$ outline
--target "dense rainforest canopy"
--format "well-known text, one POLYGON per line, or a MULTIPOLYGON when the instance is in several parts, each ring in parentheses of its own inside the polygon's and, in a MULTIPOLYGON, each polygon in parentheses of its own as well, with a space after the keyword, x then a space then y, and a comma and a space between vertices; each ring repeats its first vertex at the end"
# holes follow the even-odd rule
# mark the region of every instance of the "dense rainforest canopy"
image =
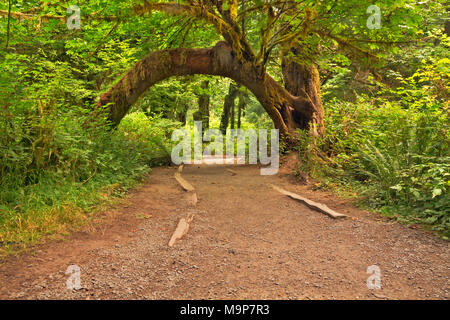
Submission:
POLYGON ((69 229, 87 219, 86 214, 107 195, 120 193, 130 187, 153 165, 165 164, 171 147, 170 134, 175 128, 191 125, 194 120, 202 120, 205 127, 225 128, 278 128, 285 142, 285 151, 292 150, 299 155, 298 175, 300 179, 317 178, 317 185, 347 195, 357 195, 361 203, 405 222, 425 224, 447 237, 450 223, 448 190, 449 186, 448 123, 449 63, 448 51, 450 26, 445 1, 384 0, 371 3, 359 0, 230 0, 174 1, 90 0, 67 2, 52 0, 10 0, 0 3, 0 239, 5 246, 34 241, 43 234, 69 229))

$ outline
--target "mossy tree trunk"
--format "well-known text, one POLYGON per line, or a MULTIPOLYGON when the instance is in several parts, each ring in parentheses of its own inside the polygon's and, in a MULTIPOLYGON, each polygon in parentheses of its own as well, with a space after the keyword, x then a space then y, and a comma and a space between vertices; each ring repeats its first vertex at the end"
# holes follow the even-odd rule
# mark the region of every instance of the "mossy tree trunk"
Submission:
POLYGON ((320 79, 318 69, 314 64, 308 65, 297 62, 294 58, 286 56, 282 58, 282 73, 286 90, 295 96, 306 96, 305 107, 312 111, 307 115, 292 108, 282 110, 282 115, 284 120, 290 131, 297 129, 310 130, 316 136, 320 136, 324 134, 324 114, 322 102, 320 94, 320 79))

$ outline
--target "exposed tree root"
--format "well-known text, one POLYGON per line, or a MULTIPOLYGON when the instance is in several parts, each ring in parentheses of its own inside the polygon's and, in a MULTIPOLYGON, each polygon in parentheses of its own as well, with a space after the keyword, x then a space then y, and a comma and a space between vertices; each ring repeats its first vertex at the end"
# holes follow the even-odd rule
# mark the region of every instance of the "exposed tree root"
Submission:
POLYGON ((181 177, 181 174, 178 172, 176 172, 174 176, 175 176, 175 178, 184 190, 188 192, 194 192, 195 190, 195 189, 191 184, 181 177))
MULTIPOLYGON (((185 218, 181 218, 168 244, 170 248, 180 239, 186 235, 189 230, 189 226, 193 219, 196 211, 190 211, 185 218)), ((188 194, 188 200, 191 205, 195 207, 198 201, 197 196, 195 189, 191 184, 181 177, 181 173, 184 165, 180 165, 174 175, 176 180, 180 185, 188 194)))
POLYGON ((283 194, 288 196, 293 199, 298 200, 300 201, 306 205, 310 208, 317 211, 324 213, 333 218, 343 218, 348 217, 345 215, 337 212, 331 209, 327 206, 324 204, 315 202, 299 195, 285 190, 274 185, 271 185, 275 190, 283 194))
POLYGON ((180 239, 186 235, 189 229, 189 224, 192 220, 193 216, 192 217, 189 221, 188 218, 181 218, 178 224, 176 229, 173 234, 168 244, 169 246, 170 247, 174 247, 173 246, 176 242, 176 241, 180 239))

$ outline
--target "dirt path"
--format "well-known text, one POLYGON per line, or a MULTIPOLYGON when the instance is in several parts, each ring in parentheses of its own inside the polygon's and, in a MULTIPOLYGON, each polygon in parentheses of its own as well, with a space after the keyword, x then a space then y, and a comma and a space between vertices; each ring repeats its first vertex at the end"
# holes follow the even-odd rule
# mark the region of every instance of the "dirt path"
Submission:
POLYGON ((185 199, 186 195, 173 177, 176 168, 159 168, 153 170, 144 186, 132 192, 127 204, 111 209, 104 224, 95 232, 82 232, 75 234, 65 241, 40 246, 32 253, 3 261, 0 266, 0 298, 79 299, 353 299, 395 299, 402 298, 449 299, 450 277, 450 256, 449 243, 424 232, 391 222, 357 209, 322 192, 312 191, 305 186, 291 184, 286 176, 260 176, 257 166, 232 166, 238 174, 234 176, 222 166, 205 166, 185 166, 182 176, 195 187, 200 200, 194 210, 185 199), (270 187, 271 183, 328 205, 332 208, 351 217, 344 220, 334 220, 278 193, 270 187), (188 234, 171 249, 167 244, 180 218, 193 209, 196 213, 188 234), (81 268, 81 290, 66 289, 66 268, 74 263, 81 268), (381 290, 369 290, 366 284, 367 266, 378 265, 381 271, 381 290))

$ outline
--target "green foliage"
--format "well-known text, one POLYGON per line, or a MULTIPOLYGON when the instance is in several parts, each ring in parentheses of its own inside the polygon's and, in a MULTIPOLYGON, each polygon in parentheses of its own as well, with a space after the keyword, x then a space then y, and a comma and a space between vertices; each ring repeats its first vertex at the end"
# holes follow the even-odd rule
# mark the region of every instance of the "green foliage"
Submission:
POLYGON ((135 112, 126 116, 121 122, 118 129, 127 139, 140 145, 143 154, 144 153, 149 160, 151 165, 166 165, 170 164, 171 150, 174 144, 171 140, 172 133, 175 129, 179 128, 181 124, 178 122, 170 119, 157 117, 150 118, 141 112, 135 112))
POLYGON ((363 203, 408 223, 420 223, 428 225, 448 238, 450 234, 450 199, 449 195, 450 179, 450 165, 448 120, 448 92, 449 86, 448 71, 442 65, 442 59, 429 59, 423 61, 411 75, 403 77, 398 73, 399 86, 395 87, 379 84, 380 90, 375 97, 360 96, 356 102, 346 102, 335 98, 327 104, 326 115, 327 134, 323 139, 312 144, 305 138, 299 148, 303 160, 302 169, 311 172, 313 176, 348 186, 359 194, 363 203))
MULTIPOLYGON (((97 204, 107 201, 106 195, 119 195, 137 182, 150 166, 161 160, 161 154, 167 158, 165 141, 176 124, 166 120, 154 119, 150 120, 142 114, 133 114, 125 118, 123 123, 118 130, 111 132, 101 120, 92 121, 90 117, 83 114, 83 110, 72 110, 62 113, 57 111, 46 116, 45 144, 41 144, 39 149, 40 165, 36 157, 37 150, 32 148, 33 143, 29 143, 30 136, 18 136, 16 131, 13 137, 6 137, 2 129, 2 141, 11 141, 1 145, 0 184, 0 240, 5 248, 18 246, 39 240, 43 235, 72 229, 81 223, 85 223, 97 204)), ((43 120, 33 118, 30 122, 30 131, 43 127, 43 120)))
MULTIPOLYGON (((120 38, 126 28, 105 37, 114 23, 100 22, 94 27, 84 25, 82 31, 71 31, 63 24, 49 22, 36 29, 36 21, 26 21, 19 23, 13 18, 9 48, 0 51, 0 252, 20 249, 38 241, 44 236, 65 233, 91 221, 100 206, 123 194, 126 190, 136 184, 152 165, 162 162, 167 149, 166 140, 176 123, 158 118, 149 119, 141 114, 133 114, 125 118, 123 124, 116 130, 110 130, 104 118, 91 116, 92 106, 97 100, 100 92, 133 64, 143 54, 136 49, 137 37, 120 38)), ((56 9, 56 13, 65 14, 65 10, 56 9)), ((6 33, 1 32, 1 41, 6 33)), ((1 19, 1 29, 5 19, 1 19)))
MULTIPOLYGON (((169 16, 158 11, 146 16, 136 15, 131 8, 144 1, 122 0, 118 1, 96 0, 80 1, 82 25, 80 30, 70 30, 58 19, 46 19, 44 15, 66 16, 67 4, 51 0, 11 0, 12 11, 36 15, 30 20, 0 18, 0 241, 3 248, 18 247, 38 241, 44 235, 68 231, 88 221, 94 208, 112 195, 119 195, 134 184, 153 165, 167 164, 171 147, 170 136, 172 131, 184 123, 192 128, 192 113, 197 110, 198 95, 210 94, 210 127, 218 127, 230 80, 203 76, 170 79, 153 86, 117 128, 111 131, 104 119, 90 116, 98 97, 135 63, 151 51, 178 47, 211 47, 225 35, 224 22, 214 27, 203 15, 208 11, 220 21, 227 21, 210 1, 197 16, 169 16), (211 80, 208 89, 200 88, 204 79, 211 80), (9 19, 10 33, 6 32, 6 24, 9 19)), ((327 136, 321 141, 313 141, 306 132, 299 147, 303 160, 303 168, 313 172, 325 171, 340 181, 358 184, 368 194, 366 203, 384 210, 391 210, 408 219, 419 219, 439 231, 448 232, 448 104, 448 40, 435 26, 442 22, 444 1, 380 1, 376 3, 382 11, 382 29, 366 28, 368 3, 336 0, 289 2, 251 0, 239 3, 238 9, 224 2, 223 11, 237 9, 239 15, 232 28, 241 32, 230 37, 238 56, 245 53, 251 64, 260 64, 277 80, 281 79, 279 55, 293 46, 298 49, 297 57, 301 62, 318 64, 325 77, 324 98, 327 103, 327 136), (363 84, 349 86, 359 73, 368 73, 378 66, 385 83, 375 82, 376 72, 363 78, 363 84), (419 37, 426 39, 418 48, 405 43, 401 49, 394 45, 398 41, 415 41, 419 37)), ((242 128, 273 128, 272 122, 254 96, 250 96, 242 121, 242 128)), ((0 9, 8 10, 8 3, 1 2, 0 9)))

